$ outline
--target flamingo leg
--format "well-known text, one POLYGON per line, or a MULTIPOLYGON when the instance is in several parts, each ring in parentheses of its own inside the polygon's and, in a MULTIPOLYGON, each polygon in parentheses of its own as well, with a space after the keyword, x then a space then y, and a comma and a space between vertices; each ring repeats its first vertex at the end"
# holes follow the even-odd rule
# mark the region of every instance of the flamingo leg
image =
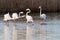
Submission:
POLYGON ((44 24, 44 19, 41 19, 41 24, 44 24))
POLYGON ((16 20, 14 18, 14 24, 16 27, 16 20))
POLYGON ((8 27, 9 25, 8 20, 7 19, 6 24, 8 27))

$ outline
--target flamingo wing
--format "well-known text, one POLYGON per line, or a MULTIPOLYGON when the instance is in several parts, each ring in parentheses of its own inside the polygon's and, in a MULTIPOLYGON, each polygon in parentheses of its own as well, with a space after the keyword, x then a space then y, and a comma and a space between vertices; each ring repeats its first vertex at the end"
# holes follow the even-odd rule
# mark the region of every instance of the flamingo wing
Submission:
POLYGON ((47 14, 41 14, 40 18, 41 18, 45 20, 47 16, 45 15, 47 14))
POLYGON ((27 21, 32 22, 33 22, 33 20, 32 16, 27 15, 26 17, 27 21))
POLYGON ((18 19, 18 14, 17 13, 13 13, 12 15, 12 19, 18 19))
POLYGON ((3 21, 4 19, 4 21, 11 20, 11 18, 9 14, 5 14, 4 17, 3 21))

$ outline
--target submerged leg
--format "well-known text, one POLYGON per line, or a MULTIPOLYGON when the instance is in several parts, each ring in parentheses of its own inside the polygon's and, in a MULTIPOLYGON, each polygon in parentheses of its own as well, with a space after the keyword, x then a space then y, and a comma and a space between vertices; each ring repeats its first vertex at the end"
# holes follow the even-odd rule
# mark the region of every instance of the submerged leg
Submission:
POLYGON ((44 24, 44 19, 41 19, 41 22, 39 23, 44 24))

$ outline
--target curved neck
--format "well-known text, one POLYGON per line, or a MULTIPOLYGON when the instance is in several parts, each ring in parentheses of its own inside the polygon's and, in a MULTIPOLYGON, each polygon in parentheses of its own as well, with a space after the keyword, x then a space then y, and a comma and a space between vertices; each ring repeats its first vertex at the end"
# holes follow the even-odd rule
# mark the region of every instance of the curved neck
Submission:
POLYGON ((30 10, 29 11, 28 10, 26 14, 27 16, 29 12, 30 14, 31 10, 30 10))
POLYGON ((41 17, 42 10, 40 7, 40 15, 41 17))

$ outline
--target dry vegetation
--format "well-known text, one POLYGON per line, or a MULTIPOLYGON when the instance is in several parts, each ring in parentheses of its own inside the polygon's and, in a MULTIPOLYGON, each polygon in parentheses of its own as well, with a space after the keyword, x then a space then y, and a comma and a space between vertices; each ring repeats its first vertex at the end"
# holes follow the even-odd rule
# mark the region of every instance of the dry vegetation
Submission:
POLYGON ((12 12, 17 11, 15 12, 19 11, 18 12, 22 10, 26 10, 24 9, 29 8, 32 10, 38 9, 38 6, 41 5, 44 11, 59 11, 60 9, 60 1, 58 0, 0 0, 0 12, 9 12, 7 11, 12 12))

